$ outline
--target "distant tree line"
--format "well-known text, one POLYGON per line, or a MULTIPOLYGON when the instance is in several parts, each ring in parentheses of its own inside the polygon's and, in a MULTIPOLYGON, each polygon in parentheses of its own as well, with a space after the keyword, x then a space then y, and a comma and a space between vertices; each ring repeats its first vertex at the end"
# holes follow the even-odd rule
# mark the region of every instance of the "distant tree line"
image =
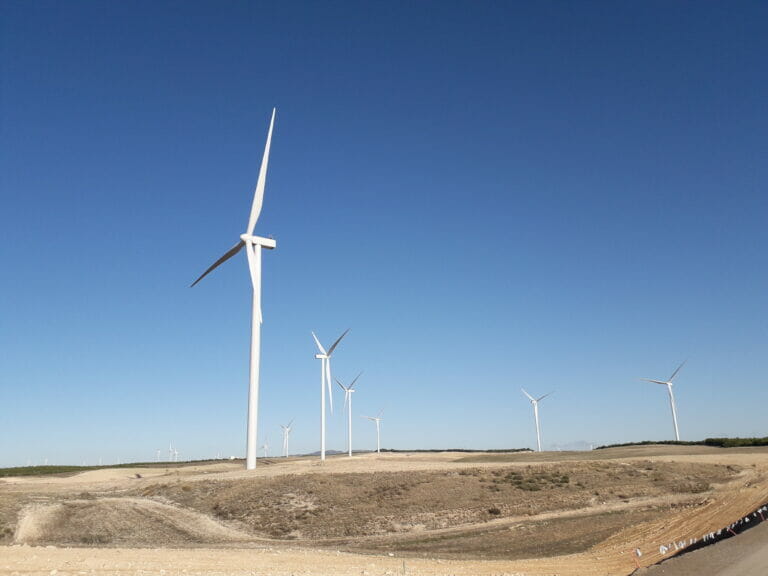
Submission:
POLYGON ((768 446, 768 437, 740 438, 708 438, 698 441, 645 441, 606 445, 595 448, 600 449, 620 447, 651 445, 675 445, 690 446, 699 445, 728 448, 743 447, 768 446))

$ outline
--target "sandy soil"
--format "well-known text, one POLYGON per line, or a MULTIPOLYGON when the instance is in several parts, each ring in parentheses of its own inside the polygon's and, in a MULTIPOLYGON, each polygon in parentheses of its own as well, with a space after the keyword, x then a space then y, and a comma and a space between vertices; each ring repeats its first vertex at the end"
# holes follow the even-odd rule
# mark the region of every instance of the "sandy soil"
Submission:
MULTIPOLYGON (((635 568, 634 548, 642 549, 641 566, 649 566, 663 559, 658 550, 660 545, 693 538, 726 525, 768 501, 768 450, 671 447, 620 448, 586 453, 475 455, 445 453, 368 455, 330 459, 323 465, 312 459, 278 459, 261 463, 255 472, 246 472, 236 463, 170 468, 123 469, 92 471, 69 477, 0 479, 0 526, 13 526, 13 539, 0 546, 0 576, 33 574, 166 575, 324 574, 333 575, 437 574, 602 576, 631 574, 635 568), (624 481, 618 470, 637 475, 648 469, 665 481, 685 479, 692 485, 674 493, 661 493, 652 482, 634 497, 615 496, 604 503, 599 497, 585 504, 573 480, 565 488, 545 486, 544 499, 500 483, 498 499, 525 498, 539 508, 518 516, 505 508, 500 518, 475 518, 465 515, 444 528, 408 526, 402 532, 368 537, 389 539, 391 546, 372 545, 378 553, 344 552, 351 546, 366 548, 354 538, 342 540, 312 538, 295 541, 261 537, 246 523, 269 502, 247 502, 245 489, 241 500, 255 507, 250 516, 232 520, 207 513, 205 494, 218 497, 224 487, 265 486, 281 476, 313 478, 313 487, 350 474, 369 482, 395 472, 414 479, 435 471, 474 486, 480 499, 489 480, 558 467, 559 472, 570 461, 574 478, 591 466, 613 482, 624 481), (582 531, 585 538, 579 552, 532 558, 513 547, 551 531, 554 526, 578 545, 582 531), (488 560, 461 557, 462 548, 502 545, 509 547, 510 559, 488 560), (713 473, 719 480, 701 491, 695 489, 702 473, 713 473), (569 508, 541 504, 557 496, 571 503, 569 508), (50 542, 69 542, 75 533, 80 538, 68 547, 50 542), (679 468, 680 478, 669 476, 679 468), (603 531, 596 542, 594 533, 603 531)), ((722 572, 666 571, 708 552, 746 538, 764 542, 767 531, 761 526, 739 537, 648 570, 642 574, 718 574, 722 572)), ((721 573, 749 576, 751 567, 765 567, 765 556, 750 556, 737 547, 733 567, 743 563, 740 572, 721 573)), ((411 492, 384 492, 386 504, 418 505, 418 486, 411 492)))

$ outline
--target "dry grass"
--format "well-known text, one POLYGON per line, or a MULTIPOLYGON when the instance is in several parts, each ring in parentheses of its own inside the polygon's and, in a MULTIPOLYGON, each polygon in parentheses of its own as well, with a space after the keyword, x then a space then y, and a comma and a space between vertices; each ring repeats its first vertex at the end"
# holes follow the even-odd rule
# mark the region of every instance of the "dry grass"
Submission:
MULTIPOLYGON (((379 550, 443 551, 462 550, 464 554, 494 557, 507 554, 532 554, 542 546, 554 551, 575 551, 599 541, 609 531, 630 519, 617 514, 597 515, 580 531, 572 530, 573 519, 562 520, 563 530, 551 530, 549 523, 531 523, 525 528, 536 536, 526 544, 496 546, 509 529, 476 532, 488 523, 549 513, 580 510, 603 504, 628 504, 634 499, 698 494, 709 489, 712 482, 725 482, 737 475, 737 470, 722 465, 635 461, 630 463, 595 462, 525 465, 489 468, 463 468, 453 471, 425 471, 361 474, 307 474, 245 480, 162 483, 145 487, 136 495, 157 498, 239 525, 257 537, 308 541, 312 543, 352 549, 379 550), (466 527, 466 533, 430 536, 429 532, 466 527)), ((668 506, 664 502, 631 517, 635 520, 661 514, 668 506)))

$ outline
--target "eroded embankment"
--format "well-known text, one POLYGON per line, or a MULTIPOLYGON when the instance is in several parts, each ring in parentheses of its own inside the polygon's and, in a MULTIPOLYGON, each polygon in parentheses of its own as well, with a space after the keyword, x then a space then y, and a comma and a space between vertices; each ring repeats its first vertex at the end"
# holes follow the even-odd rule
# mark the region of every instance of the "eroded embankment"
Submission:
POLYGON ((93 546, 104 545, 149 546, 180 546, 192 544, 212 544, 245 542, 254 538, 206 515, 195 511, 147 499, 120 497, 86 499, 71 499, 53 503, 33 503, 22 510, 14 537, 15 543, 93 546))

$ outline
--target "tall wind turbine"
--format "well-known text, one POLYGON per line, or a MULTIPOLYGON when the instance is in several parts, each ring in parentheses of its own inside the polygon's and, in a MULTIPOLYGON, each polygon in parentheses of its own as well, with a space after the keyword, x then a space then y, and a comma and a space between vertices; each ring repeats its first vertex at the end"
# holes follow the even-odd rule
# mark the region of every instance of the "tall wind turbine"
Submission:
POLYGON ((362 374, 361 371, 354 379, 350 385, 346 388, 337 378, 336 382, 344 391, 345 396, 344 399, 344 405, 348 413, 348 456, 352 457, 352 394, 355 390, 353 388, 356 382, 362 374))
POLYGON ((314 332, 312 334, 314 340, 320 352, 314 357, 321 360, 321 460, 325 461, 325 432, 326 428, 325 423, 325 390, 327 385, 331 414, 333 413, 332 384, 330 365, 330 359, 335 349, 349 330, 348 328, 332 345, 327 351, 321 344, 314 332))
POLYGON ((671 408, 676 441, 680 441, 680 438, 677 419, 676 408, 673 391, 673 381, 676 376, 687 360, 680 364, 670 377, 668 381, 664 381, 642 378, 641 380, 661 385, 667 386, 671 408))
POLYGON ((537 440, 537 451, 541 453, 541 446, 540 427, 538 407, 538 403, 547 396, 551 394, 551 392, 544 395, 538 398, 534 398, 523 389, 521 388, 522 391, 525 395, 531 401, 534 411, 535 422, 536 426, 537 440))
POLYGON ((291 430, 293 418, 288 425, 281 425, 283 436, 283 457, 287 457, 288 455, 289 437, 291 430))
POLYGON ((382 419, 381 415, 384 411, 382 409, 376 417, 364 416, 363 417, 370 420, 375 422, 376 426, 377 438, 377 453, 381 454, 380 453, 380 422, 382 419))
POLYGON ((271 141, 276 109, 273 109, 269 129, 246 232, 240 236, 240 240, 202 274, 191 286, 195 285, 213 270, 245 248, 253 290, 252 299, 252 308, 250 362, 246 451, 246 468, 250 470, 256 468, 260 356, 260 330, 262 321, 261 300, 261 266, 262 248, 275 249, 276 243, 275 239, 253 236, 254 230, 262 208, 271 141))

